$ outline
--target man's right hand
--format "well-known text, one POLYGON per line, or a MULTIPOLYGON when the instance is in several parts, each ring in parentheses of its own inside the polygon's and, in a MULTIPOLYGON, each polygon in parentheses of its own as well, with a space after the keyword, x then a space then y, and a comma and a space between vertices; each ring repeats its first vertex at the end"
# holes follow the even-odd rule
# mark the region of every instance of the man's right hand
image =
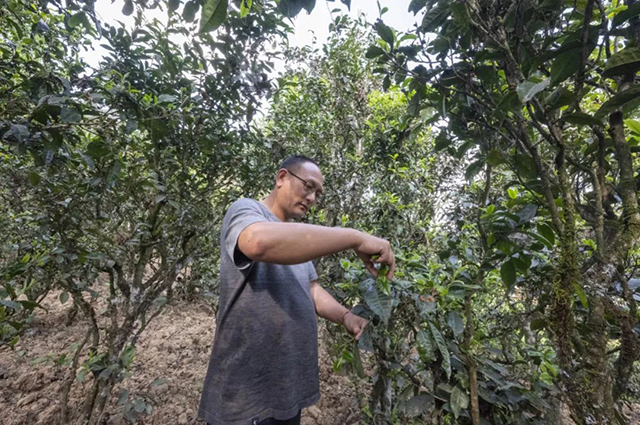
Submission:
POLYGON ((386 264, 390 267, 386 277, 390 280, 393 280, 393 278, 395 267, 395 257, 391 248, 390 244, 387 240, 363 233, 361 233, 361 240, 355 249, 356 253, 362 260, 365 266, 370 273, 377 277, 377 271, 374 267, 374 263, 379 263, 386 264))

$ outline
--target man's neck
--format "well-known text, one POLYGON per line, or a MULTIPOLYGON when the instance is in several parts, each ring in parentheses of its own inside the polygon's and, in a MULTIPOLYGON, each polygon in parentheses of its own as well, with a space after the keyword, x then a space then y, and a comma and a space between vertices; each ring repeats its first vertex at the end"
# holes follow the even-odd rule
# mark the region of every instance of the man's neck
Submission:
POLYGON ((271 192, 267 197, 263 198, 260 202, 264 205, 277 217, 284 222, 290 221, 285 215, 284 211, 279 206, 276 201, 276 198, 274 192, 271 192))

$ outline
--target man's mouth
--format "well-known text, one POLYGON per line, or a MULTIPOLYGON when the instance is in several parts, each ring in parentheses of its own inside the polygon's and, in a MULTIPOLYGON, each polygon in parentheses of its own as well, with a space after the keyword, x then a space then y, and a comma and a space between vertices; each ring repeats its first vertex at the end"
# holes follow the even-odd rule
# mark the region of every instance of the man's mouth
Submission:
POLYGON ((303 204, 299 204, 306 212, 308 209, 308 207, 307 206, 303 204))

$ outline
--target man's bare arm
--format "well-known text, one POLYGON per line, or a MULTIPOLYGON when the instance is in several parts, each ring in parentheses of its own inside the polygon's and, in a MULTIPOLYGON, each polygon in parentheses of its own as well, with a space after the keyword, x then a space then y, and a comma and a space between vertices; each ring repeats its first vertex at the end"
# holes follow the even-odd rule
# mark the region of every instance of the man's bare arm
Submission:
POLYGON ((354 335, 355 339, 359 340, 363 333, 369 321, 368 320, 354 314, 349 310, 340 304, 323 288, 319 285, 317 281, 312 281, 310 288, 311 293, 317 314, 322 317, 333 322, 343 325, 350 333, 354 335))
POLYGON ((343 318, 349 310, 336 301, 326 290, 319 285, 317 281, 313 281, 311 284, 310 290, 315 306, 316 312, 319 316, 338 324, 343 324, 343 318))
POLYGON ((392 279, 395 266, 395 259, 388 241, 353 229, 334 227, 327 227, 298 223, 285 223, 259 222, 250 225, 241 232, 238 241, 239 249, 251 260, 270 263, 283 264, 298 264, 353 248, 373 275, 378 274, 373 266, 372 255, 379 255, 375 262, 388 264, 390 269, 387 278, 392 279))

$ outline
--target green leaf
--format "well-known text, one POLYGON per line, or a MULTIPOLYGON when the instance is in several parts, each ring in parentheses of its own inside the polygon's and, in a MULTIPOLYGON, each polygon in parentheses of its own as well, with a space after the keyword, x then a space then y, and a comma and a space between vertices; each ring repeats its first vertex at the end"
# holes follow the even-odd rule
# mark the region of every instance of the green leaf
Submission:
POLYGON ((366 50, 365 57, 371 59, 378 57, 384 54, 385 53, 383 49, 377 46, 373 45, 366 50))
POLYGON ((418 345, 419 349, 422 349, 427 360, 434 360, 434 354, 435 348, 431 337, 429 333, 421 329, 417 333, 416 338, 418 345))
POLYGON ((543 237, 537 233, 532 231, 525 231, 524 233, 532 237, 541 243, 549 249, 552 249, 553 246, 549 240, 543 237))
MULTIPOLYGON (((10 133, 20 143, 25 143, 30 136, 30 132, 28 127, 24 125, 20 124, 11 124, 11 128, 10 133)), ((5 135, 6 138, 6 132, 5 135)))
POLYGON ((455 386, 451 393, 450 400, 450 405, 453 413, 456 418, 460 415, 461 411, 467 409, 469 404, 469 398, 466 393, 466 392, 462 390, 459 386, 455 386))
POLYGON ((621 13, 616 14, 612 21, 612 27, 616 27, 622 24, 640 13, 640 3, 636 2, 629 7, 625 10, 620 12, 621 13))
POLYGON ((488 154, 485 161, 493 167, 496 167, 502 164, 506 163, 505 158, 501 151, 497 149, 492 149, 488 154))
POLYGON ((76 109, 72 108, 67 108, 65 107, 61 109, 61 111, 60 118, 63 123, 75 123, 81 121, 82 117, 81 115, 76 109))
POLYGON ((86 15, 84 12, 79 12, 70 17, 68 23, 71 28, 75 28, 79 25, 83 25, 86 29, 90 29, 90 24, 86 15))
POLYGON ((472 180, 480 171, 484 165, 484 161, 480 159, 476 161, 475 161, 470 164, 469 165, 464 173, 464 178, 468 180, 472 180))
POLYGON ((62 292, 59 297, 61 304, 65 304, 68 300, 69 298, 69 294, 66 292, 62 292))
POLYGON ((144 411, 146 406, 142 399, 136 399, 133 404, 134 404, 134 408, 136 412, 141 413, 144 411))
POLYGON ((121 170, 122 165, 120 161, 116 159, 113 166, 108 175, 107 180, 107 187, 109 187, 113 185, 115 181, 119 178, 121 170))
POLYGON ((519 270, 523 273, 527 272, 531 265, 531 261, 530 257, 526 256, 521 253, 521 257, 513 257, 510 259, 512 260, 518 271, 519 270))
POLYGON ((8 300, 0 299, 0 305, 3 305, 17 311, 22 310, 22 306, 20 303, 10 300, 8 300))
POLYGON ((625 125, 631 130, 631 132, 637 134, 635 135, 640 135, 640 121, 634 120, 632 119, 628 119, 624 121, 625 125))
POLYGON ((640 47, 629 47, 619 51, 607 60, 603 74, 602 75, 604 79, 627 74, 635 74, 640 68, 640 47))
POLYGON ((215 30, 223 23, 226 18, 228 6, 228 0, 205 0, 205 3, 203 7, 200 22, 199 32, 210 32, 215 30))
POLYGON ((544 99, 544 104, 551 110, 559 109, 561 107, 570 105, 573 101, 575 97, 574 93, 562 86, 558 86, 557 88, 544 99))
POLYGON ((581 126, 592 125, 603 126, 603 122, 599 119, 591 115, 585 113, 579 112, 568 114, 562 116, 563 120, 569 123, 581 126))
POLYGON ((41 179, 40 175, 35 172, 32 171, 28 173, 28 177, 31 184, 34 185, 34 186, 39 184, 41 180, 41 179))
POLYGON ((472 180, 482 169, 484 165, 484 161, 482 160, 477 160, 469 165, 466 170, 465 173, 465 179, 470 180, 472 180))
POLYGON ((551 66, 550 79, 551 77, 551 86, 555 86, 572 76, 578 69, 580 65, 580 61, 581 49, 574 49, 558 56, 553 62, 551 66))
POLYGON ((192 22, 195 18, 195 16, 198 11, 200 7, 198 3, 193 0, 191 0, 186 3, 184 8, 182 14, 183 19, 188 23, 192 22))
POLYGON ((383 80, 383 84, 382 84, 384 92, 385 90, 386 92, 389 88, 391 84, 391 80, 389 75, 386 75, 384 79, 383 80))
POLYGON ((369 307, 374 313, 380 317, 385 324, 387 324, 390 317, 391 311, 391 300, 388 296, 378 289, 377 285, 372 285, 367 288, 364 294, 364 300, 369 307))
POLYGON ((287 17, 292 18, 296 16, 304 7, 309 14, 315 6, 315 0, 281 0, 278 4, 278 9, 281 13, 287 17))
POLYGON ((546 239, 552 244, 556 243, 555 242, 555 235, 553 229, 548 225, 544 223, 539 223, 537 226, 538 233, 546 239))
POLYGON ((246 17, 249 13, 252 7, 252 4, 253 0, 241 0, 241 15, 240 13, 241 18, 242 18, 246 17))
POLYGON ((134 9, 133 1, 131 0, 125 0, 124 7, 123 5, 122 13, 127 16, 131 15, 133 13, 134 9))
MULTIPOLYGON (((309 14, 312 12, 315 7, 316 1, 317 0, 298 0, 302 2, 303 6, 303 7, 307 12, 309 14)), ((344 5, 345 3, 350 9, 350 0, 346 4, 343 0, 344 5)))
POLYGON ((407 109, 407 113, 411 116, 412 116, 416 117, 420 115, 421 105, 421 97, 419 93, 415 93, 409 102, 407 109))
POLYGON ((174 102, 177 98, 176 96, 168 94, 163 94, 159 96, 158 97, 158 103, 170 103, 174 102))
POLYGON ((414 13, 414 15, 426 6, 427 0, 411 0, 410 5, 409 3, 408 11, 414 13))
POLYGON ((374 351, 373 345, 371 339, 371 328, 368 326, 366 326, 359 340, 358 339, 358 344, 359 348, 365 351, 372 352, 374 351))
POLYGON ((374 27, 379 36, 393 48, 394 44, 394 34, 392 29, 385 24, 380 19, 375 23, 374 27))
POLYGON ((496 108, 499 111, 512 111, 520 108, 521 104, 519 97, 517 92, 513 91, 505 95, 498 104, 496 108))
POLYGON ((516 214, 519 218, 520 223, 525 223, 529 221, 534 217, 537 212, 538 207, 536 205, 532 204, 527 204, 516 214))
POLYGON ((575 293, 578 297, 583 307, 583 308, 587 309, 589 308, 588 303, 588 299, 586 294, 583 289, 578 283, 573 283, 573 288, 575 293))
POLYGON ((524 81, 518 85, 516 90, 518 95, 521 102, 525 103, 529 101, 535 97, 535 95, 547 88, 549 84, 549 79, 546 79, 537 83, 530 81, 524 81))
POLYGON ((359 350, 358 342, 354 340, 352 349, 353 353, 353 362, 354 368, 358 377, 362 379, 366 377, 362 363, 359 350))
POLYGON ((22 307, 31 310, 38 308, 49 311, 45 308, 40 304, 36 302, 28 300, 19 300, 18 302, 20 303, 22 307))
POLYGON ((103 141, 97 140, 90 143, 87 147, 87 153, 91 158, 95 159, 99 159, 109 154, 110 152, 109 147, 103 141))
POLYGON ((520 176, 528 180, 533 180, 537 178, 538 174, 536 170, 535 162, 532 157, 524 154, 516 153, 515 158, 515 165, 518 172, 520 176))
POLYGON ((514 188, 508 188, 507 193, 508 191, 508 196, 512 199, 516 199, 518 196, 518 190, 514 188))
POLYGON ((546 320, 541 318, 538 318, 533 320, 530 324, 530 328, 535 331, 543 329, 547 326, 547 324, 546 320))
POLYGON ((500 274, 502 279, 506 286, 510 288, 515 282, 516 278, 516 268, 513 262, 510 260, 503 263, 503 264, 500 270, 500 274))
POLYGON ((442 367, 445 371, 448 379, 450 379, 451 375, 451 364, 450 355, 444 339, 441 333, 433 323, 429 322, 429 326, 434 339, 443 358, 442 367))
POLYGON ((450 12, 450 4, 445 1, 440 1, 436 6, 431 8, 424 16, 421 24, 419 29, 423 32, 434 32, 435 29, 445 21, 447 17, 450 12))
POLYGON ((179 8, 181 0, 169 0, 168 3, 168 8, 170 12, 174 12, 179 8))
POLYGON ((420 415, 433 410, 435 404, 434 399, 431 395, 427 394, 421 394, 415 396, 408 400, 404 408, 405 413, 408 417, 413 418, 417 417, 420 415))
POLYGON ((302 9, 302 5, 299 1, 295 0, 280 0, 278 6, 278 10, 285 16, 291 18, 295 17, 302 9))
POLYGON ((452 330, 456 339, 463 334, 464 330, 464 322, 460 314, 454 311, 450 311, 447 315, 447 323, 452 330))
POLYGON ((596 113, 594 117, 602 119, 608 117, 608 115, 617 110, 623 110, 623 112, 627 112, 637 106, 640 99, 640 85, 636 85, 617 94, 608 101, 604 103, 596 113))

